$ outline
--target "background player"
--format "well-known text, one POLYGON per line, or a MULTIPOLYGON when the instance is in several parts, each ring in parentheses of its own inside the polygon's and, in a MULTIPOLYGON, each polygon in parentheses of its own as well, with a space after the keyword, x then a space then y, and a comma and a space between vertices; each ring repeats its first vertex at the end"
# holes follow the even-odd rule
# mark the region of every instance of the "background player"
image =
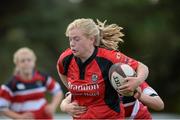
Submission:
POLYGON ((13 60, 15 65, 15 69, 14 74, 9 81, 5 84, 1 85, 0 92, 0 110, 2 114, 10 118, 15 119, 52 119, 52 117, 57 107, 63 96, 61 88, 59 84, 50 76, 42 73, 36 70, 35 67, 36 57, 34 53, 31 49, 24 47, 26 48, 21 48, 16 51, 14 55, 14 59, 13 60), (45 98, 45 92, 48 91, 53 95, 52 99, 50 103, 47 103, 47 101, 45 98))
POLYGON ((148 108, 150 108, 156 111, 159 111, 164 109, 164 104, 162 100, 155 90, 149 86, 146 82, 143 82, 138 88, 136 93, 135 93, 134 97, 127 97, 123 96, 123 102, 125 109, 125 116, 132 119, 152 119, 152 117, 148 110, 148 108))

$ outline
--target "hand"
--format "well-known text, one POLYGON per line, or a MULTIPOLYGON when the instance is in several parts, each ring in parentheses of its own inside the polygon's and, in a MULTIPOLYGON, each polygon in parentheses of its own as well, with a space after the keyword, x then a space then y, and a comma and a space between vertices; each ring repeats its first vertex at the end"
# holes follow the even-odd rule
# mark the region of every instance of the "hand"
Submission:
POLYGON ((49 104, 45 106, 45 112, 50 115, 52 116, 55 112, 56 109, 57 108, 53 106, 55 105, 49 104))
POLYGON ((117 88, 118 93, 123 94, 121 95, 126 94, 131 92, 135 92, 133 91, 138 87, 140 83, 137 77, 128 77, 124 79, 126 80, 125 81, 123 85, 117 88))
POLYGON ((80 116, 80 114, 82 114, 86 112, 87 110, 88 109, 84 106, 79 106, 77 102, 71 102, 73 103, 69 103, 64 107, 66 107, 65 110, 65 112, 69 113, 70 115, 76 118, 79 118, 80 116))

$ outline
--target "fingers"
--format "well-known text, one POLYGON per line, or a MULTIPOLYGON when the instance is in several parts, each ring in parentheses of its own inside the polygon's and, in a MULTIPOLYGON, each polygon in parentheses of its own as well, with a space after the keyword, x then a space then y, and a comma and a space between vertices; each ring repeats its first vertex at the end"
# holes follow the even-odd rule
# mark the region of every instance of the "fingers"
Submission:
POLYGON ((120 91, 128 88, 128 84, 125 84, 117 88, 118 91, 120 91))
POLYGON ((80 115, 86 112, 87 111, 87 107, 85 106, 80 106, 75 102, 70 103, 71 105, 69 106, 72 106, 69 112, 68 113, 72 115, 72 116, 77 118, 81 116, 80 115))
POLYGON ((77 115, 85 113, 87 111, 77 111, 77 110, 72 113, 77 115))
POLYGON ((73 109, 75 112, 84 112, 82 113, 86 112, 87 108, 83 106, 74 106, 73 109))
POLYGON ((80 116, 80 114, 76 114, 72 115, 74 118, 79 118, 80 116))
POLYGON ((135 77, 129 77, 125 78, 125 80, 122 86, 118 87, 118 91, 121 92, 130 92, 134 91, 137 87, 136 81, 135 77))
POLYGON ((82 106, 74 106, 73 110, 71 111, 71 115, 76 118, 79 118, 81 115, 82 114, 86 112, 87 111, 86 107, 82 106))
POLYGON ((125 81, 129 81, 137 78, 138 77, 128 77, 124 78, 125 81))
POLYGON ((116 89, 118 93, 124 96, 130 93, 131 92, 132 92, 134 91, 130 88, 128 83, 125 84, 121 86, 116 89))
POLYGON ((73 117, 79 118, 81 115, 82 114, 83 114, 87 111, 85 110, 75 110, 71 113, 73 117))

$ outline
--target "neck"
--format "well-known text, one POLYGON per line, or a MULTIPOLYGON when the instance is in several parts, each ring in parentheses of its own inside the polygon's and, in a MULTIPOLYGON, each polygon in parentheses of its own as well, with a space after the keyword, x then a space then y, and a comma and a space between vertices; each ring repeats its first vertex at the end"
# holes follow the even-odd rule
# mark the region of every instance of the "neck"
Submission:
POLYGON ((94 49, 91 49, 87 52, 86 53, 83 57, 80 57, 81 61, 84 62, 92 55, 95 49, 95 47, 92 48, 94 49))
POLYGON ((31 80, 33 76, 32 72, 31 74, 29 73, 20 73, 21 78, 24 80, 31 80))

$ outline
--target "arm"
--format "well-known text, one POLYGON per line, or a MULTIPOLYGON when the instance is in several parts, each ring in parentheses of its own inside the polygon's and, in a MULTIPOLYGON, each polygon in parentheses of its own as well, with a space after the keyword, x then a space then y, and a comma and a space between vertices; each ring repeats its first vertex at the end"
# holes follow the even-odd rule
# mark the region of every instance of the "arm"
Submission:
POLYGON ((31 119, 33 118, 33 114, 29 112, 22 113, 22 114, 15 112, 8 108, 12 107, 11 106, 11 103, 13 99, 13 93, 10 88, 9 85, 10 84, 5 84, 7 85, 2 85, 0 88, 0 113, 3 115, 13 119, 26 119, 30 118, 28 119, 32 118, 31 119))
POLYGON ((72 96, 70 93, 61 103, 60 107, 61 111, 69 113, 70 115, 77 118, 81 116, 79 115, 85 113, 87 108, 84 106, 79 106, 78 103, 74 102, 71 102, 71 98, 72 96))
MULTIPOLYGON (((137 73, 137 84, 138 86, 147 79, 149 72, 148 67, 142 63, 140 62, 138 62, 137 73)), ((136 88, 137 88, 137 87, 136 86, 136 88)))
POLYGON ((137 91, 134 96, 136 98, 145 105, 150 108, 154 110, 159 111, 164 109, 164 102, 162 100, 157 94, 151 87, 149 87, 152 92, 152 94, 150 95, 144 92, 142 92, 140 87, 138 87, 137 91), (152 96, 153 93, 155 96, 152 96))
POLYGON ((62 91, 60 91, 55 95, 54 95, 50 104, 53 106, 54 106, 55 110, 61 101, 62 101, 63 95, 62 91))
POLYGON ((142 93, 140 98, 139 99, 140 101, 148 107, 154 110, 159 111, 164 109, 164 104, 162 100, 159 96, 150 96, 143 93, 142 93))
POLYGON ((47 105, 45 109, 47 113, 53 115, 55 112, 57 108, 63 97, 63 95, 62 91, 59 91, 59 92, 55 94, 52 98, 51 102, 47 105))
POLYGON ((124 94, 124 93, 126 94, 130 92, 132 92, 146 79, 149 73, 148 67, 142 63, 140 62, 138 62, 137 73, 137 77, 128 77, 124 79, 127 81, 124 85, 120 86, 118 91, 120 94, 124 94))
POLYGON ((46 106, 45 110, 47 111, 45 112, 51 115, 53 115, 56 110, 56 109, 63 97, 63 92, 62 92, 60 84, 54 80, 50 75, 47 79, 46 86, 47 90, 52 94, 52 98, 50 103, 46 106))
POLYGON ((67 105, 71 103, 71 96, 73 95, 69 95, 64 99, 63 99, 60 105, 60 107, 61 111, 66 112, 68 112, 67 108, 66 110, 67 105))
POLYGON ((17 113, 12 111, 12 110, 7 109, 3 111, 2 110, 2 114, 10 118, 14 119, 21 118, 21 115, 17 113))
POLYGON ((13 111, 7 108, 6 110, 2 111, 2 114, 10 118, 15 119, 32 119, 33 118, 33 114, 28 112, 26 113, 20 114, 13 111))

